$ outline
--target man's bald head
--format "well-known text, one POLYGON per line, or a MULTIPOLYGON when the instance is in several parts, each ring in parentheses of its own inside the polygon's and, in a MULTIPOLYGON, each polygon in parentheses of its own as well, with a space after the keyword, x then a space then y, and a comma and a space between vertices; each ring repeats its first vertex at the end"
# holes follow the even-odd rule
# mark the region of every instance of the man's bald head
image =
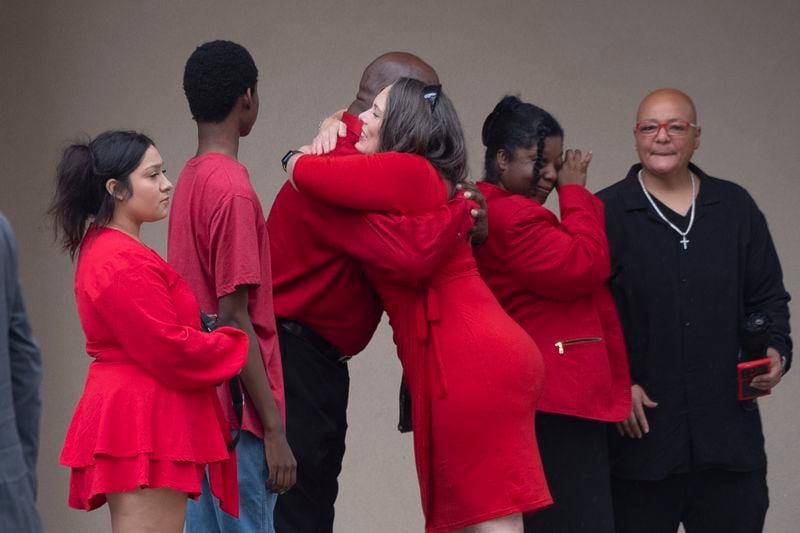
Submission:
POLYGON ((691 122, 697 124, 697 115, 694 103, 690 97, 684 92, 674 88, 661 88, 653 91, 646 95, 639 105, 637 112, 637 122, 642 120, 648 118, 647 113, 651 107, 660 103, 669 103, 680 106, 686 106, 689 118, 685 118, 691 122))
POLYGON ((694 152, 699 146, 701 130, 697 123, 697 114, 694 104, 689 96, 680 90, 669 88, 663 88, 651 92, 641 101, 637 113, 637 123, 647 122, 657 126, 655 133, 641 134, 636 127, 634 133, 637 153, 646 175, 664 180, 676 180, 688 184, 689 165, 694 152), (685 132, 670 133, 667 125, 674 121, 683 121, 691 124, 685 132))
POLYGON ((439 84, 438 74, 432 67, 416 55, 410 53, 394 51, 384 54, 372 61, 363 72, 356 98, 347 110, 352 114, 357 115, 370 107, 376 95, 384 88, 390 85, 399 79, 404 77, 416 79, 428 84, 439 84))

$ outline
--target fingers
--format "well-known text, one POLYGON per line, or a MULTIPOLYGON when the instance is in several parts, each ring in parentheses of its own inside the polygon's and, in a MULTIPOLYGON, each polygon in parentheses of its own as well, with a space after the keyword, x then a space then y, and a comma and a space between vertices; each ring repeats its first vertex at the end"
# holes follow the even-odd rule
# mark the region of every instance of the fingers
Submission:
POLYGON ((322 142, 322 134, 318 134, 312 142, 311 147, 311 154, 315 155, 319 155, 323 153, 322 142))
POLYGON ((767 352, 769 360, 769 372, 756 376, 750 383, 751 387, 761 390, 768 390, 776 386, 781 381, 782 375, 782 368, 780 354, 773 348, 769 348, 767 352))
POLYGON ((338 124, 332 129, 334 130, 328 129, 323 136, 323 147, 324 153, 328 153, 334 149, 338 140, 338 124))
POLYGON ((761 390, 769 390, 777 385, 781 379, 781 370, 779 366, 776 368, 772 368, 768 373, 757 376, 749 383, 751 387, 761 390))
POLYGON ((632 413, 628 418, 619 424, 622 428, 624 435, 625 435, 631 438, 641 438, 642 434, 635 417, 632 413))
POLYGON ((652 408, 657 407, 658 403, 649 398, 648 394, 644 391, 645 390, 640 388, 641 394, 642 403, 645 407, 652 408))
POLYGON ((296 476, 297 462, 289 446, 284 437, 274 438, 266 438, 264 442, 265 446, 264 451, 269 473, 269 477, 267 481, 267 487, 273 492, 281 494, 290 489, 296 483, 296 476))
POLYGON ((326 130, 321 132, 318 136, 320 139, 320 153, 323 154, 327 153, 331 150, 331 146, 330 131, 326 130))
POLYGON ((642 438, 645 434, 649 433, 649 424, 645 412, 645 408, 654 408, 659 404, 648 397, 644 389, 638 383, 631 386, 631 402, 632 400, 631 412, 626 420, 617 424, 617 431, 622 435, 626 435, 632 438, 642 438))
POLYGON ((649 427, 642 403, 640 402, 636 402, 633 407, 633 411, 632 415, 634 419, 632 425, 634 428, 635 436, 640 439, 645 434, 649 432, 649 427))
POLYGON ((477 207, 485 211, 486 209, 486 199, 475 183, 469 182, 456 184, 456 189, 463 192, 463 197, 468 200, 470 200, 475 203, 477 207))
POLYGON ((563 158, 563 165, 575 166, 583 170, 587 169, 592 159, 593 155, 593 151, 588 151, 585 157, 580 149, 569 149, 565 151, 563 158))
POLYGON ((270 473, 274 472, 274 475, 271 474, 268 482, 268 486, 271 491, 280 494, 284 493, 293 487, 296 482, 296 465, 290 464, 286 464, 276 465, 270 464, 269 469, 270 473))
POLYGON ((342 122, 332 117, 328 117, 320 123, 319 131, 315 137, 311 146, 312 150, 311 153, 315 155, 319 155, 328 153, 335 149, 339 137, 344 137, 347 133, 346 125, 342 122))
POLYGON ((581 163, 582 167, 584 170, 588 169, 589 165, 591 162, 593 155, 592 151, 589 151, 586 156, 582 161, 581 163))

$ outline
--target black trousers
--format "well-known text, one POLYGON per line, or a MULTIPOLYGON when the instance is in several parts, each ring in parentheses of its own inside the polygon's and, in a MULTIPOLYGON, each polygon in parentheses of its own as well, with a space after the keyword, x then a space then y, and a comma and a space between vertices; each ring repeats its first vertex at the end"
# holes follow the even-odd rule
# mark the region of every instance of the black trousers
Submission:
POLYGON ((278 331, 282 360, 286 401, 287 439, 298 463, 296 487, 278 497, 274 513, 276 533, 329 533, 333 531, 334 505, 338 492, 338 480, 345 449, 345 438, 347 426, 346 412, 349 390, 349 375, 347 365, 336 361, 330 350, 320 350, 318 345, 282 326, 279 320, 278 331))
POLYGON ((546 477, 554 502, 552 507, 524 516, 525 533, 614 533, 614 521, 611 494, 607 436, 608 423, 569 416, 536 412, 536 435, 546 477))
POLYGON ((682 522, 686 533, 762 533, 766 513, 769 503, 765 469, 749 472, 733 472, 716 469, 697 472, 670 475, 667 479, 655 481, 643 480, 628 480, 612 477, 612 488, 617 531, 621 533, 675 533, 682 522))

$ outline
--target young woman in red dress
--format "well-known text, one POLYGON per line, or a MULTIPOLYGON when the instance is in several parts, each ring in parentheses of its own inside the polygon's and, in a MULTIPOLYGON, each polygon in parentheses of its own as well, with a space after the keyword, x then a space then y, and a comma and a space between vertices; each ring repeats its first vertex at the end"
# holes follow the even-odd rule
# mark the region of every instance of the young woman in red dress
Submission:
MULTIPOLYGON (((427 532, 522 532, 522 514, 551 504, 535 440, 533 417, 543 378, 543 364, 538 349, 526 332, 507 316, 480 277, 466 236, 451 241, 452 250, 430 279, 418 280, 411 271, 406 279, 390 279, 368 264, 363 266, 386 307, 411 395, 415 456, 427 532)), ((436 209, 446 203, 467 173, 463 134, 455 110, 439 86, 426 86, 420 81, 403 78, 381 92, 370 109, 360 115, 364 127, 355 148, 367 156, 323 157, 297 154, 288 160, 287 170, 297 189, 327 204, 348 210, 375 211, 412 215, 436 209)), ((375 242, 374 246, 387 246, 387 242, 375 242)))
POLYGON ((525 531, 561 533, 583 532, 614 533, 614 523, 611 503, 606 423, 625 419, 630 411, 630 384, 626 352, 616 308, 606 284, 611 271, 602 202, 585 188, 591 153, 584 157, 579 150, 568 150, 562 158, 563 130, 547 111, 509 95, 501 100, 485 121, 481 135, 485 146, 485 181, 478 184, 487 201, 489 236, 475 254, 480 272, 506 311, 530 334, 542 352, 546 369, 544 387, 536 418, 536 431, 546 475, 556 503, 546 511, 525 517, 525 531), (558 190, 561 220, 543 205, 554 188, 558 190))
POLYGON ((167 180, 160 154, 148 137, 131 131, 105 132, 87 144, 74 144, 66 149, 57 170, 57 190, 50 210, 65 250, 78 259, 75 275, 75 293, 80 319, 85 333, 87 354, 93 357, 82 394, 66 436, 60 462, 71 468, 69 506, 90 511, 108 501, 114 533, 139 531, 177 533, 183 530, 187 496, 198 497, 207 464, 214 489, 227 513, 238 514, 235 457, 227 448, 230 437, 214 386, 236 375, 244 364, 247 350, 247 335, 234 328, 221 328, 209 334, 200 330, 198 303, 187 285, 163 259, 140 241, 140 225, 166 218, 172 184, 167 180))

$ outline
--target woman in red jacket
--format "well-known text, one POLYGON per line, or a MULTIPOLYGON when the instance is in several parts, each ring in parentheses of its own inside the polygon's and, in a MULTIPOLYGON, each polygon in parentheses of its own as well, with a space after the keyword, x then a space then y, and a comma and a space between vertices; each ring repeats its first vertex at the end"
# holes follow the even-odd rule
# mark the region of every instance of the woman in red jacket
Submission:
POLYGON ((57 170, 57 188, 51 210, 65 250, 78 259, 75 275, 75 295, 88 353, 92 358, 82 395, 69 426, 60 462, 71 468, 69 506, 90 511, 108 501, 114 533, 141 531, 177 533, 183 530, 187 496, 198 497, 207 464, 213 489, 225 511, 238 516, 235 457, 226 449, 231 437, 214 386, 236 375, 244 364, 248 342, 245 333, 225 326, 209 334, 200 331, 198 303, 188 286, 158 254, 140 241, 140 225, 165 218, 172 186, 165 176, 161 157, 150 138, 133 131, 105 132, 87 144, 74 144, 66 149, 57 170))
MULTIPOLYGON (((450 251, 429 279, 418 280, 418 273, 408 271, 403 279, 391 277, 371 263, 363 267, 380 296, 388 314, 411 395, 415 454, 427 532, 522 533, 522 513, 539 509, 551 503, 538 454, 532 420, 542 378, 542 360, 529 336, 503 311, 479 275, 465 232, 449 240, 450 251)), ((367 156, 319 157, 298 154, 289 159, 287 169, 299 192, 342 210, 390 212, 411 217, 444 206, 467 172, 463 135, 455 110, 439 86, 426 86, 417 80, 401 79, 375 97, 373 107, 360 115, 363 125, 356 148, 367 156)), ((413 247, 433 237, 427 232, 420 232, 412 243, 407 235, 403 240, 364 243, 375 247, 413 247)))
POLYGON ((486 198, 489 222, 489 239, 475 252, 480 272, 506 311, 533 337, 543 355, 546 369, 544 387, 536 418, 536 432, 545 471, 555 502, 554 507, 525 518, 526 531, 613 533, 605 422, 624 420, 630 411, 630 388, 625 348, 617 313, 605 283, 610 273, 608 246, 605 233, 602 203, 584 187, 591 153, 584 158, 579 150, 568 150, 562 162, 563 131, 557 121, 547 112, 510 95, 502 99, 485 121, 482 132, 485 154, 485 180, 478 185, 486 198), (561 221, 543 205, 553 188, 558 189, 561 221))

